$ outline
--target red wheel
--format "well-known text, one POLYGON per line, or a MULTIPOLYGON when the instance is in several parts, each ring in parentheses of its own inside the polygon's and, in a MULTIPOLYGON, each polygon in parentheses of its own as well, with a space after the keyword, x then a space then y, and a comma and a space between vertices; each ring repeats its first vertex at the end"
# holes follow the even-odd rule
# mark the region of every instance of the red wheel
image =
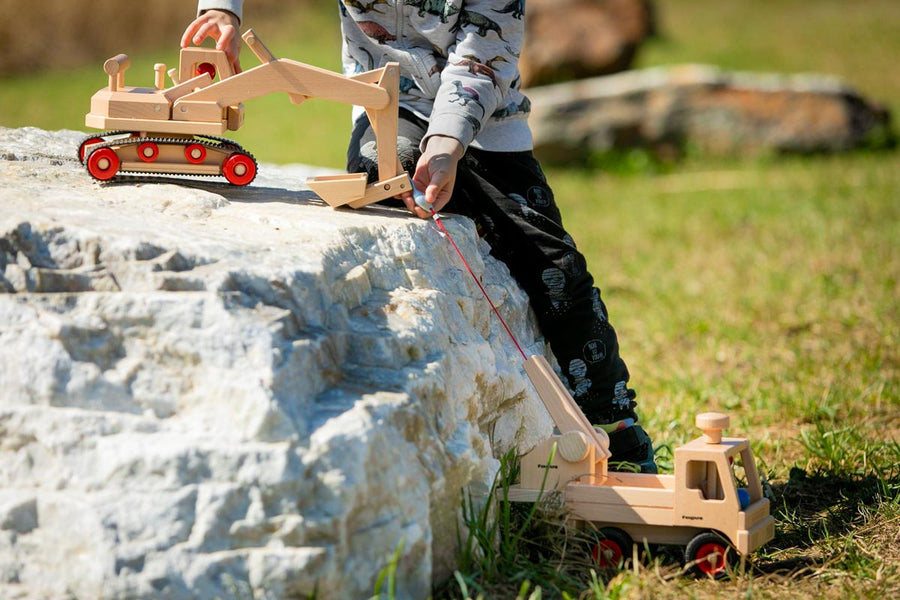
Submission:
POLYGON ((697 552, 698 568, 706 574, 714 574, 720 572, 725 568, 726 562, 725 557, 727 550, 722 544, 716 543, 708 543, 700 547, 697 552))
POLYGON ((85 154, 87 146, 102 143, 104 140, 98 137, 93 137, 95 138, 90 138, 82 142, 79 148, 78 155, 81 163, 84 164, 85 160, 85 154))
POLYGON ((631 556, 632 545, 633 543, 629 535, 622 530, 615 528, 603 528, 598 532, 602 537, 592 549, 592 556, 596 564, 602 568, 617 568, 621 566, 627 558, 631 556))
POLYGON ((216 68, 213 64, 209 63, 201 63, 196 66, 195 77, 204 74, 208 74, 211 79, 215 79, 216 73, 216 68))
POLYGON ((207 155, 207 150, 203 145, 195 143, 188 145, 185 149, 185 157, 188 162, 194 164, 199 164, 203 162, 207 155))
POLYGON ((227 181, 234 185, 241 186, 249 184, 256 177, 256 164, 253 159, 249 155, 242 153, 234 153, 227 158, 224 163, 222 169, 223 174, 227 181))
POLYGON ((729 543, 717 534, 712 532, 698 534, 687 546, 685 552, 686 563, 695 574, 703 576, 708 576, 719 579, 726 576, 729 568, 734 562, 736 557, 735 552, 729 543))
POLYGON ((159 157, 159 149, 157 144, 152 142, 144 142, 138 146, 138 156, 141 161, 146 162, 153 162, 159 157))
POLYGON ((108 180, 115 176, 120 166, 120 160, 113 150, 109 148, 100 148, 90 154, 87 160, 87 168, 89 173, 95 178, 102 181, 108 180))
POLYGON ((593 557, 597 565, 603 568, 617 568, 623 561, 624 556, 621 548, 616 543, 609 540, 602 540, 597 543, 593 550, 593 557))

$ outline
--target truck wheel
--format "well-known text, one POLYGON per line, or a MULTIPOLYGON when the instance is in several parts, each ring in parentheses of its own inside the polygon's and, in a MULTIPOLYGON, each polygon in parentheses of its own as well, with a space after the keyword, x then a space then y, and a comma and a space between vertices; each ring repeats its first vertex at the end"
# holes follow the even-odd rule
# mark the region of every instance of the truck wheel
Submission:
POLYGON ((603 528, 598 531, 601 538, 592 549, 592 556, 596 564, 602 568, 617 568, 621 566, 627 558, 631 556, 633 542, 629 535, 620 529, 616 528, 603 528))
POLYGON ((726 577, 729 570, 736 562, 737 554, 731 544, 719 534, 712 532, 705 532, 696 536, 690 541, 685 550, 685 563, 690 572, 698 576, 707 576, 719 579, 726 577))
POLYGON ((102 181, 106 181, 114 177, 118 171, 120 166, 120 160, 113 150, 109 148, 100 148, 89 155, 87 161, 87 168, 89 173, 95 178, 102 181))

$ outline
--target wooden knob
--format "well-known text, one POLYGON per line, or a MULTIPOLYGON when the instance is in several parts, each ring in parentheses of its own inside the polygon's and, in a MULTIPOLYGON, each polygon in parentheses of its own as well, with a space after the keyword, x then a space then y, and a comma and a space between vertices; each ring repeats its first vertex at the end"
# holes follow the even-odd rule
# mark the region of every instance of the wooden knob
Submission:
POLYGON ((720 443, 722 439, 722 430, 726 429, 730 423, 730 419, 728 415, 712 412, 698 414, 695 421, 696 425, 703 433, 707 443, 714 444, 720 443))
POLYGON ((108 59, 104 64, 104 70, 107 74, 112 76, 124 71, 130 67, 130 58, 125 54, 120 54, 108 59))
POLYGON ((567 462, 578 462, 587 457, 589 450, 589 443, 587 435, 579 431, 570 431, 561 435, 557 442, 557 448, 560 456, 567 462))
POLYGON ((157 90, 161 90, 165 88, 165 83, 166 65, 163 63, 154 63, 155 82, 155 86, 157 90))

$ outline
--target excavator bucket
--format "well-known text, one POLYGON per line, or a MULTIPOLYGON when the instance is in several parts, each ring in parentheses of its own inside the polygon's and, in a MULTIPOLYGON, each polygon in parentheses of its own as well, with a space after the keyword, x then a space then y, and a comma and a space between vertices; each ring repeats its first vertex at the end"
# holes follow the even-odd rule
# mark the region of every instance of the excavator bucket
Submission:
POLYGON ((329 205, 335 208, 349 203, 364 197, 366 191, 367 177, 365 173, 354 174, 323 176, 307 179, 306 184, 329 205))

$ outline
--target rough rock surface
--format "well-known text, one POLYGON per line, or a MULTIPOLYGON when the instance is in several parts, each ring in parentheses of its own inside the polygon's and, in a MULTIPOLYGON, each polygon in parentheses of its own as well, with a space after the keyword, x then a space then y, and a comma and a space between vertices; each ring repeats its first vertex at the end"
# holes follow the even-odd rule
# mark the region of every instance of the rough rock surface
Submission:
POLYGON ((894 136, 886 109, 867 101, 840 80, 822 75, 785 75, 730 72, 704 65, 683 65, 675 67, 647 69, 527 90, 532 102, 531 124, 535 135, 536 152, 545 160, 564 162, 580 161, 591 153, 627 148, 641 147, 668 154, 679 152, 689 145, 713 154, 753 154, 763 152, 830 152, 847 150, 863 146, 890 143, 894 136))
MULTIPOLYGON (((0 571, 0 597, 104 599, 273 598, 366 598, 395 548, 402 548, 397 569, 398 598, 427 597, 433 578, 446 575, 455 540, 461 488, 488 486, 496 468, 495 454, 517 443, 525 449, 550 432, 550 421, 521 371, 521 360, 456 257, 430 224, 393 209, 331 210, 301 185, 310 168, 262 166, 257 182, 242 190, 212 181, 95 183, 73 157, 82 133, 0 128, 0 571)), ((544 350, 524 297, 502 264, 490 258, 467 219, 447 218, 447 225, 520 339, 532 351, 544 350)))
POLYGON ((519 64, 524 86, 531 87, 619 72, 630 68, 639 46, 655 29, 654 15, 651 0, 529 0, 526 4, 526 38, 519 64))

